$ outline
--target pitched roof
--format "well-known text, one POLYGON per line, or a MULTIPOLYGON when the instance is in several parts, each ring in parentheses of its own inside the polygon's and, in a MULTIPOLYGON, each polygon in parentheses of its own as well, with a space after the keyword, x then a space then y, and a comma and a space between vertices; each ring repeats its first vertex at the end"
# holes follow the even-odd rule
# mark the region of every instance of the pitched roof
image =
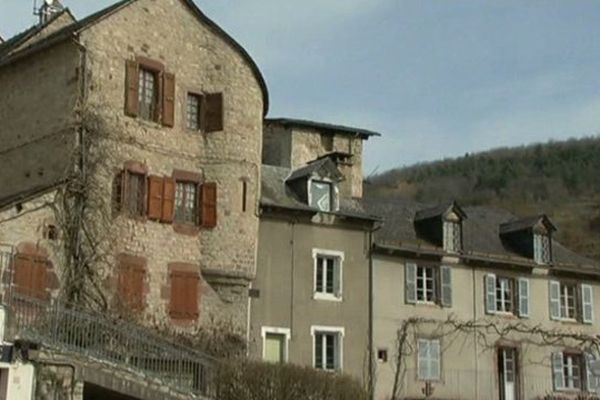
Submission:
MULTIPOLYGON (((298 198, 286 183, 292 171, 289 168, 266 165, 262 165, 261 199, 260 203, 262 207, 272 207, 287 210, 305 212, 315 214, 320 211, 299 200, 298 198)), ((368 220, 373 221, 379 220, 379 218, 368 213, 364 209, 360 201, 353 199, 346 199, 342 198, 340 201, 340 207, 338 211, 330 213, 338 216, 368 220)))
POLYGON ((536 225, 541 222, 549 229, 556 232, 556 227, 554 226, 546 215, 539 215, 537 216, 532 216, 524 218, 518 219, 501 224, 500 229, 500 234, 505 234, 519 231, 532 228, 536 225))
MULTIPOLYGON (((493 207, 479 206, 464 207, 464 211, 469 217, 463 221, 463 245, 465 258, 476 258, 488 260, 496 259, 520 264, 535 265, 534 260, 522 256, 504 243, 500 234, 500 226, 508 221, 513 221, 518 219, 515 215, 506 210, 493 207)), ((441 247, 435 245, 419 237, 415 231, 414 222, 415 215, 422 210, 430 209, 435 206, 400 198, 381 200, 367 196, 364 204, 367 212, 381 216, 384 220, 383 225, 374 238, 380 246, 411 247, 437 252, 442 251, 441 247)), ((553 256, 554 264, 576 266, 600 271, 600 263, 575 253, 553 239, 553 256)))
MULTIPOLYGON (((92 26, 96 23, 108 17, 122 8, 139 0, 122 0, 118 2, 69 25, 41 40, 29 48, 24 49, 13 57, 6 60, 2 60, 2 49, 6 46, 8 42, 0 45, 0 65, 7 64, 18 58, 17 55, 28 54, 34 51, 44 48, 68 38, 92 26)), ((258 66, 246 50, 232 37, 228 34, 213 21, 204 14, 192 0, 181 0, 192 12, 196 16, 200 22, 205 24, 234 48, 248 63, 263 92, 263 114, 267 115, 269 107, 269 94, 266 82, 258 66)), ((21 34, 29 37, 35 33, 34 30, 38 28, 34 26, 21 34)), ((67 8, 62 12, 69 12, 67 8)), ((10 48, 15 48, 11 44, 10 48)), ((15 40, 21 40, 16 37, 15 40)))
POLYGON ((321 172, 325 172, 330 175, 333 176, 337 179, 342 179, 343 177, 337 168, 334 162, 329 158, 320 158, 313 161, 302 167, 292 171, 286 181, 291 181, 302 178, 309 177, 316 173, 321 172))
POLYGON ((441 217, 445 214, 450 211, 454 211, 464 220, 467 216, 460 206, 456 202, 452 202, 424 209, 417 211, 414 218, 415 221, 423 220, 436 217, 441 217))
POLYGON ((364 139, 374 136, 381 136, 381 134, 370 130, 359 128, 320 122, 308 120, 289 118, 267 118, 264 123, 269 124, 281 125, 285 127, 294 127, 309 128, 331 132, 344 134, 357 135, 364 139))

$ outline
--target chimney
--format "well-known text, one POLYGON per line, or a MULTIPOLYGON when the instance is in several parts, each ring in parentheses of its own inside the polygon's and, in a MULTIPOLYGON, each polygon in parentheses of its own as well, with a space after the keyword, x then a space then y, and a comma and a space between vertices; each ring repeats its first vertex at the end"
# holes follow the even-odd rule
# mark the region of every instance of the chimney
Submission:
POLYGON ((43 0, 43 3, 37 11, 37 13, 39 16, 39 23, 44 24, 50 20, 53 16, 59 13, 64 10, 64 6, 61 4, 60 0, 43 0))

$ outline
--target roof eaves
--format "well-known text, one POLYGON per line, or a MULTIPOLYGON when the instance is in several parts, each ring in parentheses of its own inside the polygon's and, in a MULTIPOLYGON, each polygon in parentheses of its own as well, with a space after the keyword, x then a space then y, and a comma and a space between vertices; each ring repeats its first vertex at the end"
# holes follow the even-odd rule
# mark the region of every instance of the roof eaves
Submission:
POLYGON ((370 137, 379 137, 382 135, 377 132, 365 129, 321 122, 303 119, 287 118, 267 118, 264 123, 271 124, 277 124, 285 126, 289 126, 306 127, 341 133, 348 134, 357 135, 367 139, 370 137))
POLYGON ((48 184, 44 185, 40 185, 35 187, 16 194, 4 197, 0 199, 0 211, 3 211, 12 206, 16 204, 25 202, 31 200, 31 199, 45 194, 55 189, 64 184, 68 180, 64 179, 48 184))

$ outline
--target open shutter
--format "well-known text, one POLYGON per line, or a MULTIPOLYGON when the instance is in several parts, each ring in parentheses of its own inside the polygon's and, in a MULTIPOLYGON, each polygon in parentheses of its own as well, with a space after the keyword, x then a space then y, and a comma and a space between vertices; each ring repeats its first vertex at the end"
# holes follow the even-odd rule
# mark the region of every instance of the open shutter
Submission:
POLYGON ((591 353, 587 352, 585 353, 586 363, 585 367, 586 371, 586 380, 587 388, 588 392, 592 393, 596 393, 599 383, 599 377, 595 376, 592 371, 591 363, 595 360, 595 356, 591 353))
POLYGON ((418 378, 423 380, 425 379, 429 379, 430 373, 429 367, 430 341, 423 339, 418 339, 418 346, 417 353, 418 351, 417 362, 418 378))
POLYGON ((216 227, 217 221, 217 183, 204 183, 201 187, 201 218, 202 226, 206 228, 212 228, 216 227))
POLYGON ((113 202, 113 209, 115 212, 119 212, 123 211, 124 207, 126 182, 126 175, 125 171, 119 171, 115 176, 113 182, 113 194, 112 198, 113 202))
POLYGON ((160 177, 156 176, 150 176, 148 179, 148 218, 155 220, 161 220, 162 216, 163 193, 164 187, 164 179, 160 177))
POLYGON ((163 86, 162 109, 162 124, 165 126, 172 127, 174 126, 175 110, 175 75, 170 73, 164 73, 163 78, 163 86))
POLYGON ((176 183, 175 179, 169 178, 164 178, 163 194, 161 210, 161 221, 167 223, 173 222, 174 218, 175 199, 176 183))
POLYGON ((529 279, 523 278, 518 279, 518 304, 519 316, 523 318, 529 317, 529 311, 530 293, 529 279))
POLYGON ((204 115, 204 128, 207 133, 214 132, 223 130, 223 93, 214 93, 212 94, 207 94, 205 97, 205 107, 203 107, 204 115))
POLYGON ((334 274, 333 273, 334 285, 334 295, 337 297, 341 297, 342 293, 341 278, 341 260, 336 258, 333 262, 334 274))
POLYGON ((485 277, 486 299, 486 313, 490 314, 494 314, 497 310, 496 301, 496 274, 487 274, 485 277))
POLYGON ((440 271, 441 279, 441 305, 445 307, 452 307, 452 287, 451 272, 451 268, 447 266, 441 266, 440 271))
POLYGON ((563 389, 565 385, 564 382, 564 375, 563 356, 562 352, 552 353, 552 364, 553 378, 554 390, 558 390, 563 389))
POLYGON ((593 323, 594 319, 593 302, 593 286, 586 284, 581 285, 582 309, 582 322, 589 324, 593 323))
POLYGON ((126 63, 126 91, 125 98, 126 96, 125 107, 125 114, 134 117, 138 116, 139 106, 139 96, 138 92, 139 80, 138 63, 129 59, 126 63))
POLYGON ((405 267, 405 291, 406 303, 411 304, 416 304, 416 275, 417 265, 413 263, 407 263, 405 267))
POLYGON ((554 320, 560 319, 560 283, 557 281, 549 281, 549 294, 550 314, 550 318, 554 320))
POLYGON ((430 367, 429 378, 432 380, 436 380, 440 379, 440 372, 441 358, 440 343, 438 339, 430 341, 429 349, 430 367))

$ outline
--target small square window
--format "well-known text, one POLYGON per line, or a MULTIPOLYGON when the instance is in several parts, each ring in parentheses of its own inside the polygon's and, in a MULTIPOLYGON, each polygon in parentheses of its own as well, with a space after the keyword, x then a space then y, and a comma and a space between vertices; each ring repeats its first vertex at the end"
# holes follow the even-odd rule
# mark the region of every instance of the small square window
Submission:
POLYGON ((203 97, 200 95, 192 93, 188 93, 187 102, 186 120, 188 129, 197 131, 201 130, 201 117, 202 101, 203 97))
POLYGON ((386 349, 378 349, 377 352, 377 361, 381 363, 387 363, 388 361, 388 350, 386 349))

